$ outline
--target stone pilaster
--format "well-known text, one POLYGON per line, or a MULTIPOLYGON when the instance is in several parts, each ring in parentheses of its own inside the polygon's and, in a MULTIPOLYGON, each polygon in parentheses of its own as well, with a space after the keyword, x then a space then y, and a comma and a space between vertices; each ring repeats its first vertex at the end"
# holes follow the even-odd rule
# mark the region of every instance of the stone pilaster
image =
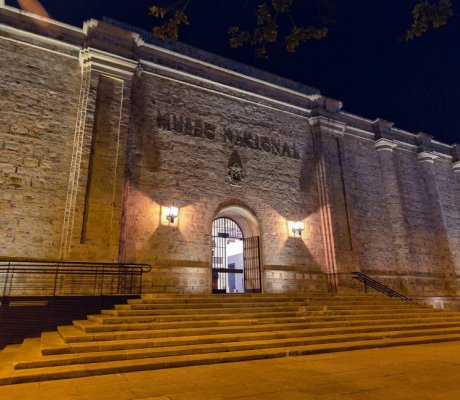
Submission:
POLYGON ((425 187, 428 196, 436 247, 438 254, 440 272, 445 274, 446 280, 446 285, 445 290, 447 295, 455 295, 455 282, 452 278, 456 275, 449 237, 449 233, 445 221, 445 214, 443 210, 442 203, 439 192, 434 164, 438 156, 431 151, 431 142, 426 134, 418 134, 421 138, 418 157, 419 163, 424 175, 425 187))
POLYGON ((400 272, 405 271, 410 268, 410 251, 408 241, 408 234, 405 222, 402 200, 398 180, 398 172, 395 163, 395 157, 394 150, 398 145, 390 140, 382 138, 376 141, 375 145, 378 155, 381 170, 384 189, 387 220, 391 228, 393 249, 388 249, 394 254, 393 261, 392 270, 400 272))
POLYGON ((321 223, 326 263, 326 271, 330 278, 330 284, 337 290, 348 280, 345 275, 340 274, 360 270, 358 259, 353 248, 350 221, 349 206, 347 200, 342 164, 343 138, 345 125, 324 117, 314 117, 309 120, 313 129, 317 171, 317 178, 320 201, 321 223))
POLYGON ((126 150, 130 113, 131 81, 137 66, 136 62, 93 49, 83 49, 80 55, 80 62, 82 73, 82 80, 68 188, 60 253, 60 259, 78 259, 117 262, 119 251, 120 231, 126 150))
POLYGON ((98 83, 98 76, 92 76, 90 64, 85 65, 81 64, 81 80, 79 100, 77 111, 77 116, 71 160, 66 203, 64 213, 59 259, 67 259, 69 255, 71 246, 75 223, 77 199, 78 193, 82 193, 85 189, 84 179, 81 178, 88 175, 87 166, 83 165, 83 159, 84 148, 90 146, 92 134, 94 118, 96 92, 98 83))

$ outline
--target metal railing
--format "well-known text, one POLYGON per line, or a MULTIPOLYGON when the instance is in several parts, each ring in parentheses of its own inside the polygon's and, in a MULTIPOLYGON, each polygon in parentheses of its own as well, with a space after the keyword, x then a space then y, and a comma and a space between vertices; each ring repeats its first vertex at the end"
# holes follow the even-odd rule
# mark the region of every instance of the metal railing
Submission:
POLYGON ((0 296, 4 298, 15 296, 88 296, 117 295, 131 295, 142 294, 142 275, 151 271, 151 266, 147 264, 77 262, 51 261, 16 261, 0 260, 0 296))
POLYGON ((411 299, 398 292, 379 282, 360 272, 351 272, 352 278, 359 281, 363 283, 366 294, 369 286, 370 287, 390 297, 398 298, 403 301, 411 301, 411 299))

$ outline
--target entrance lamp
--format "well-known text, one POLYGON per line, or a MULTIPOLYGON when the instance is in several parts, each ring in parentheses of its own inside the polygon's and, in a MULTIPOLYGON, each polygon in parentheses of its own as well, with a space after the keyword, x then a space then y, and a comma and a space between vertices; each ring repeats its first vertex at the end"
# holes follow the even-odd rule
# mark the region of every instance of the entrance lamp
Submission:
POLYGON ((294 234, 294 236, 298 235, 300 237, 303 230, 305 230, 305 226, 304 222, 300 221, 295 221, 292 226, 292 231, 294 234))
POLYGON ((175 220, 178 216, 178 208, 176 207, 170 206, 166 211, 166 218, 170 223, 174 223, 175 220))

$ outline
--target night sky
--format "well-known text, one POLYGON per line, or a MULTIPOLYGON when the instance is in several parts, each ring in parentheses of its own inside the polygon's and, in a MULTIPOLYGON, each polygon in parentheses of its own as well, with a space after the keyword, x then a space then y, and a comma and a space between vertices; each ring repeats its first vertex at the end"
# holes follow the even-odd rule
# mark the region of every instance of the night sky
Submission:
MULTIPOLYGON (((322 94, 343 101, 343 110, 372 119, 379 117, 395 122, 395 126, 415 133, 422 131, 431 134, 438 140, 452 144, 460 141, 460 129, 457 125, 457 117, 460 113, 460 16, 454 16, 446 27, 429 32, 422 37, 410 42, 401 40, 411 21, 411 10, 416 0, 335 0, 336 7, 335 22, 325 39, 302 45, 295 54, 289 54, 281 48, 275 48, 267 60, 255 59, 252 49, 231 49, 228 45, 228 27, 248 20, 251 14, 242 7, 245 2, 257 0, 191 0, 188 13, 192 23, 181 32, 180 41, 194 46, 320 89, 322 94)), ((41 0, 42 4, 53 18, 81 27, 84 20, 91 18, 99 19, 104 15, 150 31, 156 20, 148 14, 148 8, 155 0, 41 0)), ((453 0, 455 12, 460 13, 460 0, 453 0)), ((17 6, 17 1, 6 0, 7 4, 17 6)))

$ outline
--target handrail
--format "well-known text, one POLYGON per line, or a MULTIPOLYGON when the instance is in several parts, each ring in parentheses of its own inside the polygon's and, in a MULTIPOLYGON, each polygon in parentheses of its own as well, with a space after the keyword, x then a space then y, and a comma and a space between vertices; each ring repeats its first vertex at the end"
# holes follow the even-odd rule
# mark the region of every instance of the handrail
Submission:
POLYGON ((0 259, 0 288, 3 292, 0 296, 4 298, 14 296, 58 296, 79 295, 83 296, 141 294, 142 290, 142 275, 151 271, 151 266, 147 264, 121 263, 113 263, 58 261, 38 261, 34 260, 14 261, 0 259))
POLYGON ((367 294, 367 288, 368 286, 390 297, 398 298, 403 301, 411 301, 411 299, 392 289, 387 286, 360 272, 352 272, 353 278, 351 279, 356 279, 364 284, 365 291, 367 294))

